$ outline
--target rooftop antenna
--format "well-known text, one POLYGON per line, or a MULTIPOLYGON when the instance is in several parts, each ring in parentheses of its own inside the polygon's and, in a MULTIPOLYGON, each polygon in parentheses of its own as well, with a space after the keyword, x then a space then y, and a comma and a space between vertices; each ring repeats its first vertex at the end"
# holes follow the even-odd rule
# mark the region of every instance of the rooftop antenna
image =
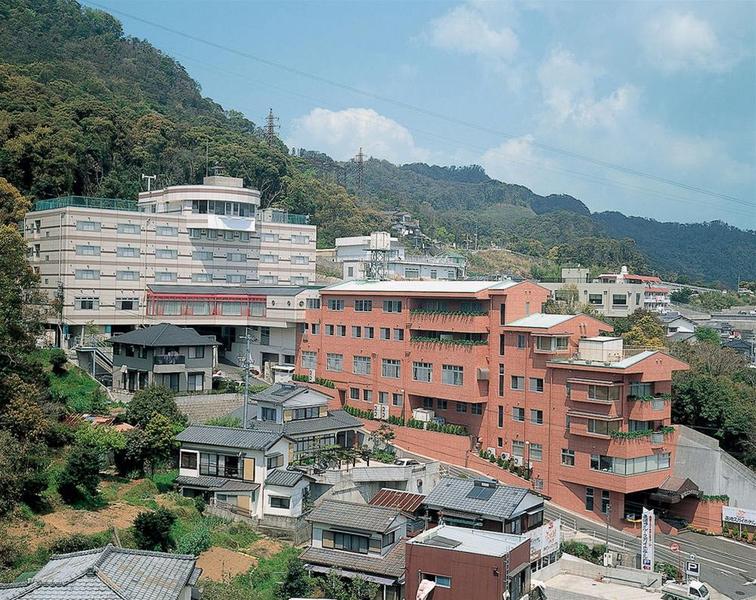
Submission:
POLYGON ((279 118, 275 116, 271 107, 266 118, 265 134, 265 138, 268 144, 269 145, 273 145, 275 141, 277 136, 276 132, 279 127, 279 118))
POLYGON ((157 178, 157 175, 150 175, 142 174, 141 177, 142 180, 147 180, 147 192, 151 192, 151 182, 157 178))

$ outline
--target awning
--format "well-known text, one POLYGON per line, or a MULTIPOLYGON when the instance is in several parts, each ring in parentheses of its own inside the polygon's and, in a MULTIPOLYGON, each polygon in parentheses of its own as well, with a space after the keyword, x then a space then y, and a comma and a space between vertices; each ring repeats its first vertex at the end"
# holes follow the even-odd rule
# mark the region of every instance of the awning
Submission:
POLYGON ((380 585, 391 586, 396 584, 398 580, 390 578, 377 576, 364 573, 346 570, 337 568, 311 564, 304 564, 305 568, 310 571, 327 574, 334 570, 339 576, 348 578, 350 579, 359 578, 376 583, 380 585))
POLYGON ((661 483, 655 492, 652 492, 649 497, 658 502, 672 504, 677 503, 690 496, 700 497, 702 493, 698 486, 689 478, 685 478, 670 476, 661 483))
POLYGON ((435 581, 431 581, 424 578, 420 583, 416 595, 416 600, 425 600, 436 586, 435 581))

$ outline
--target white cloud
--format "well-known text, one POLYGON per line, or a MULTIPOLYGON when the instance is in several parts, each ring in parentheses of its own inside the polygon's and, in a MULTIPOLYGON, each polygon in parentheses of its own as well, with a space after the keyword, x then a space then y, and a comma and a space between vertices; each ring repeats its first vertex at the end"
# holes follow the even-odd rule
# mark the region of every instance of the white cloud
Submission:
POLYGON ((361 146, 366 155, 385 159, 398 164, 406 162, 429 160, 429 152, 417 146, 411 133, 399 123, 368 108, 350 108, 338 111, 333 111, 323 108, 315 108, 310 113, 293 120, 291 134, 286 138, 289 146, 320 150, 339 160, 347 160, 355 155, 361 146))
POLYGON ((480 159, 480 163, 491 177, 495 178, 508 183, 514 183, 527 186, 535 191, 542 189, 543 179, 542 168, 546 161, 536 153, 536 149, 533 144, 534 136, 529 134, 524 136, 509 139, 497 146, 486 151, 480 159))
POLYGON ((595 97, 595 81, 601 72, 586 63, 579 63, 571 53, 562 49, 552 52, 539 68, 537 74, 545 104, 548 110, 548 120, 557 125, 563 125, 569 122, 582 127, 613 127, 619 118, 633 109, 638 97, 638 89, 629 84, 622 85, 603 97, 595 97))
POLYGON ((647 22, 641 34, 641 43, 651 64, 665 71, 677 71, 693 69, 700 69, 714 72, 727 70, 734 62, 733 57, 728 57, 715 32, 708 22, 690 13, 666 12, 647 22))
POLYGON ((475 6, 461 5, 454 8, 444 15, 432 21, 428 35, 431 43, 437 47, 470 55, 475 55, 485 60, 496 61, 510 61, 516 53, 519 45, 518 37, 511 28, 505 25, 497 27, 493 26, 475 6))

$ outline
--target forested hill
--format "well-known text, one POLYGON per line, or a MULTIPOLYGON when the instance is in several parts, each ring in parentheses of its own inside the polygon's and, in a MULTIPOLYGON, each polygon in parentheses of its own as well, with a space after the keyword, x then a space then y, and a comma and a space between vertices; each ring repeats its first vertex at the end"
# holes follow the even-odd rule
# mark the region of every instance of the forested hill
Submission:
MULTIPOLYGON (((559 261, 577 261, 587 265, 616 268, 624 263, 636 269, 649 269, 669 278, 733 286, 739 277, 749 279, 756 277, 756 232, 736 229, 720 222, 686 225, 625 216, 617 212, 592 214, 580 200, 568 195, 540 196, 524 186, 501 182, 489 177, 480 166, 442 167, 416 163, 397 166, 383 160, 371 159, 364 163, 364 195, 375 205, 383 209, 402 209, 414 213, 433 237, 459 242, 477 238, 479 245, 493 242, 513 250, 559 261)), ((301 152, 302 156, 309 161, 322 177, 331 177, 346 185, 347 189, 357 192, 356 165, 352 162, 340 163, 318 152, 301 152)))
POLYGON ((719 225, 687 226, 591 214, 580 200, 564 195, 539 196, 526 187, 494 180, 479 167, 440 167, 416 163, 398 167, 386 161, 371 159, 365 162, 363 190, 357 190, 354 163, 339 163, 315 151, 293 156, 282 142, 267 144, 259 128, 240 113, 227 110, 202 95, 200 87, 177 62, 144 41, 124 36, 119 21, 106 13, 81 6, 73 0, 0 0, 0 174, 33 200, 68 194, 136 198, 142 173, 158 174, 158 186, 200 182, 205 172, 207 151, 210 165, 220 164, 227 174, 244 178, 246 185, 261 189, 263 203, 313 215, 311 221, 319 226, 319 247, 331 245, 335 237, 367 233, 387 225, 383 210, 403 208, 417 215, 428 233, 441 240, 462 244, 472 239, 558 262, 580 262, 588 266, 617 268, 624 263, 637 270, 652 269, 668 276, 684 274, 695 280, 733 284, 737 276, 756 280, 756 235, 719 225))

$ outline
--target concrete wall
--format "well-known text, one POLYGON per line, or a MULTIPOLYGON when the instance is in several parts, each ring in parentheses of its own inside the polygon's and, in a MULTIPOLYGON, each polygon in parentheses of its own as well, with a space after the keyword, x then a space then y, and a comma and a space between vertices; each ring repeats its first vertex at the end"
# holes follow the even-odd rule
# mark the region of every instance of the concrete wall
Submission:
POLYGON ((674 469, 675 476, 691 478, 706 495, 727 495, 730 499, 729 506, 756 509, 756 473, 719 448, 718 440, 684 426, 678 426, 679 442, 674 469))
POLYGON ((564 553, 557 562, 542 569, 535 574, 535 578, 545 583, 551 578, 563 573, 594 579, 604 579, 637 587, 652 588, 661 588, 661 574, 644 572, 637 569, 630 569, 615 567, 611 568, 607 571, 606 567, 600 566, 564 553))

